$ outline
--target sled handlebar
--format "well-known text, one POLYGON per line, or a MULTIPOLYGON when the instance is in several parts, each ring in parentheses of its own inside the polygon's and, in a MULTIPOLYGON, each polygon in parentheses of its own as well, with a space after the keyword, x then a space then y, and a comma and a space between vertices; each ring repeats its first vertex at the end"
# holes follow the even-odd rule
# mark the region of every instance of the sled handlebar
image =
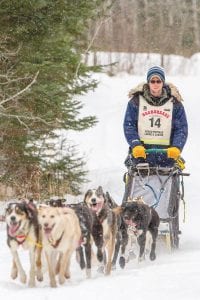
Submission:
POLYGON ((146 149, 145 152, 146 154, 155 153, 166 153, 167 151, 167 149, 161 149, 153 148, 151 149, 146 149))
MULTIPOLYGON (((146 149, 145 152, 147 154, 155 153, 153 154, 160 153, 167 153, 167 149, 166 148, 164 149, 150 148, 152 149, 146 149)), ((182 171, 185 168, 184 165, 185 162, 183 158, 181 156, 177 159, 176 160, 176 161, 182 171)), ((190 176, 190 173, 182 173, 183 176, 190 176)))

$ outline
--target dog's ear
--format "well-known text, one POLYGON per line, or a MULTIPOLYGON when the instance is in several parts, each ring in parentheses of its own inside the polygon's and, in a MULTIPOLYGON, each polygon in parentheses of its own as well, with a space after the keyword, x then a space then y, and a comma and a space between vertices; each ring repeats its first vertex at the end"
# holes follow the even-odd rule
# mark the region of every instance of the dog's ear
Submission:
POLYGON ((28 208, 33 211, 37 211, 36 205, 34 203, 33 199, 31 200, 27 203, 28 208))
POLYGON ((109 193, 107 192, 106 191, 105 198, 106 199, 108 203, 111 208, 113 207, 113 202, 111 197, 109 193))
POLYGON ((105 196, 110 202, 111 198, 110 195, 108 191, 106 191, 105 196))
POLYGON ((30 219, 34 219, 36 217, 37 213, 37 209, 34 203, 32 202, 28 202, 28 203, 24 201, 22 204, 24 205, 24 209, 26 212, 29 218, 30 219))
POLYGON ((97 189, 97 193, 101 195, 102 194, 104 194, 102 186, 99 186, 97 189))
POLYGON ((86 190, 88 191, 86 192, 84 197, 83 202, 86 203, 86 199, 88 196, 90 192, 91 194, 91 189, 88 189, 90 190, 86 190))
POLYGON ((13 204, 14 203, 10 203, 6 205, 8 206, 5 207, 5 213, 8 213, 10 211, 13 204))
POLYGON ((99 186, 96 191, 96 193, 99 197, 103 196, 104 200, 104 203, 108 203, 109 205, 108 201, 109 203, 107 196, 103 191, 103 190, 102 186, 99 186))

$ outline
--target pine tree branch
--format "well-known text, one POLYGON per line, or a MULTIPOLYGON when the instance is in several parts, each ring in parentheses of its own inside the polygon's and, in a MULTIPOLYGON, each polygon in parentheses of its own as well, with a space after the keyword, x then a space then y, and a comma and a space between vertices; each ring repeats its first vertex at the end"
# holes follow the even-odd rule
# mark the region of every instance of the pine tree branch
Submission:
POLYGON ((51 123, 52 122, 47 122, 43 119, 39 117, 31 116, 30 117, 25 115, 18 115, 3 113, 1 110, 0 112, 0 116, 3 116, 9 118, 16 118, 20 123, 25 125, 25 128, 26 127, 28 128, 27 124, 26 126, 24 122, 24 121, 21 120, 24 119, 25 119, 29 121, 31 120, 34 121, 39 121, 49 126, 51 123))
POLYGON ((0 84, 1 86, 6 85, 8 85, 12 83, 20 82, 26 80, 26 81, 32 78, 30 77, 20 77, 12 79, 11 80, 7 74, 5 75, 0 74, 0 79, 4 79, 6 81, 4 82, 0 82, 0 84))
POLYGON ((39 73, 39 72, 38 70, 32 81, 23 89, 14 95, 0 102, 0 105, 2 105, 12 100, 13 100, 24 93, 35 83, 39 73))

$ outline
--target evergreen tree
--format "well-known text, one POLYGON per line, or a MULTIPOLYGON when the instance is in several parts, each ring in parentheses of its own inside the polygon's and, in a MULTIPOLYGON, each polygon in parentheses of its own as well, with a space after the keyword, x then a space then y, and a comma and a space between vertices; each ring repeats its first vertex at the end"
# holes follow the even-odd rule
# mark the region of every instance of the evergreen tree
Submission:
POLYGON ((97 121, 94 116, 80 118, 79 114, 83 105, 77 97, 96 87, 97 82, 91 79, 91 69, 81 62, 82 51, 87 48, 87 36, 89 21, 100 16, 105 8, 106 0, 2 0, 0 6, 0 126, 1 142, 0 153, 2 162, 1 167, 1 179, 10 184, 14 185, 20 192, 39 192, 44 191, 48 194, 48 181, 50 177, 52 182, 58 182, 58 186, 64 182, 66 187, 63 192, 79 193, 80 185, 85 179, 84 164, 82 159, 77 157, 76 150, 65 142, 65 152, 57 158, 56 154, 59 150, 55 148, 60 130, 83 130, 94 125, 97 121), (50 146, 51 150, 51 160, 47 151, 50 146))

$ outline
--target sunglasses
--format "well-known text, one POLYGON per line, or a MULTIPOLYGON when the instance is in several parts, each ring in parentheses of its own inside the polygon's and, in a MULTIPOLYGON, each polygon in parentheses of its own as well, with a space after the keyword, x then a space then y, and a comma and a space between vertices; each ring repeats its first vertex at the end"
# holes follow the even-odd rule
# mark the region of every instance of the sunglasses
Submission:
POLYGON ((150 83, 155 84, 155 83, 159 84, 163 81, 159 80, 151 80, 150 83))

